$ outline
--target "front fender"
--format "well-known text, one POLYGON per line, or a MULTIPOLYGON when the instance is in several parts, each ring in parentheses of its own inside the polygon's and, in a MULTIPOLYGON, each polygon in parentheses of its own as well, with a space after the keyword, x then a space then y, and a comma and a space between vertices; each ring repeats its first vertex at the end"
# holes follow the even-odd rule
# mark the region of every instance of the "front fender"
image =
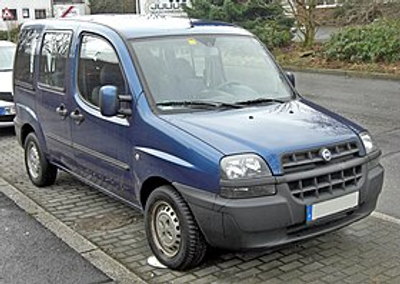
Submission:
POLYGON ((206 165, 207 162, 198 157, 197 162, 195 165, 196 159, 191 161, 168 152, 158 149, 147 147, 135 147, 134 152, 136 175, 138 182, 138 187, 141 188, 144 182, 150 178, 158 177, 167 181, 171 184, 177 182, 189 185, 195 185, 206 190, 214 189, 218 187, 219 173, 218 168, 211 165, 210 164, 206 165))

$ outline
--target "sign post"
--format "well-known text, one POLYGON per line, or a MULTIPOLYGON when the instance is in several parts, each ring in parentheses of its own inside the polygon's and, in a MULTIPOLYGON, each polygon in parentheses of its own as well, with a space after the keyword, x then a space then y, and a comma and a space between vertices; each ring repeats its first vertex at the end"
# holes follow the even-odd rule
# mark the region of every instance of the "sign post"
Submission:
POLYGON ((6 7, 7 8, 3 9, 2 15, 2 19, 7 22, 7 38, 10 42, 11 39, 10 38, 10 30, 9 21, 14 19, 14 16, 8 8, 6 7))

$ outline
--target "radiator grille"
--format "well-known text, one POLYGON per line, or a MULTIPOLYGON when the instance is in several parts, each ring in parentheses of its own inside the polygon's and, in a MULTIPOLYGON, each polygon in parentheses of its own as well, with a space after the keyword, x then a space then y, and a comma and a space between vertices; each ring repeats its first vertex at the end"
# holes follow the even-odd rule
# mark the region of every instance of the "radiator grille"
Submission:
POLYGON ((328 165, 321 156, 320 153, 321 149, 326 148, 331 152, 332 157, 328 164, 343 162, 356 158, 359 154, 359 150, 357 142, 347 142, 331 146, 316 148, 310 150, 284 154, 281 159, 283 172, 285 174, 292 173, 301 172, 314 169, 323 166, 328 165))
POLYGON ((306 200, 320 198, 328 194, 332 195, 332 194, 341 192, 345 192, 357 186, 362 177, 362 166, 358 165, 347 169, 337 171, 330 173, 309 178, 301 179, 294 181, 288 183, 290 191, 294 197, 299 199, 303 201, 306 200))
POLYGON ((0 116, 0 122, 12 122, 14 118, 14 115, 9 115, 5 116, 0 116))

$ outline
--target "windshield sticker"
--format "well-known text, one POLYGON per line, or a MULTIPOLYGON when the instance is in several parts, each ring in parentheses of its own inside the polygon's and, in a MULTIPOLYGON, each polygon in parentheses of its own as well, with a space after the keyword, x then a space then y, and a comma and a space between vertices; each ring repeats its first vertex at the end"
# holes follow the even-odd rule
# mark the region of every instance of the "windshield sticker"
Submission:
POLYGON ((192 38, 189 38, 188 41, 189 44, 192 45, 196 45, 197 43, 196 39, 192 38))

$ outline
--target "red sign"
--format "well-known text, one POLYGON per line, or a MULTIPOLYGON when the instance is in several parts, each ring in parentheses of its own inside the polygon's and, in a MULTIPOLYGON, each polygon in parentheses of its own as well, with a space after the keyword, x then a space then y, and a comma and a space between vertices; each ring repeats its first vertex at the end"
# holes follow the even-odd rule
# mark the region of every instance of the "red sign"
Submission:
POLYGON ((7 8, 5 8, 4 10, 3 8, 2 15, 3 20, 13 20, 14 18, 14 16, 11 11, 7 8))
POLYGON ((63 18, 67 17, 67 16, 74 8, 74 6, 70 6, 62 13, 61 18, 63 18))

